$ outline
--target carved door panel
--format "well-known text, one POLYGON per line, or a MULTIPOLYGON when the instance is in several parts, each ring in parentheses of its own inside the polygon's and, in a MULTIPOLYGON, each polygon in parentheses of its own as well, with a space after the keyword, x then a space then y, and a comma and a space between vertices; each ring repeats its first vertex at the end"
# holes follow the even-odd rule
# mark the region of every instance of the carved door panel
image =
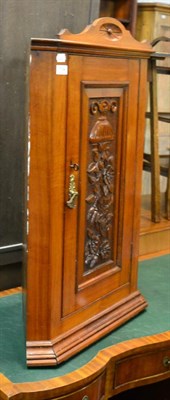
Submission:
POLYGON ((139 69, 137 60, 126 60, 91 57, 69 56, 68 93, 68 114, 67 127, 65 216, 63 286, 62 317, 68 316, 72 313, 82 311, 79 322, 83 319, 82 315, 88 312, 89 317, 98 312, 103 301, 109 307, 130 293, 131 255, 135 164, 135 143, 137 120, 137 101, 130 105, 138 96, 138 79, 139 69), (131 148, 130 155, 127 149, 131 148))

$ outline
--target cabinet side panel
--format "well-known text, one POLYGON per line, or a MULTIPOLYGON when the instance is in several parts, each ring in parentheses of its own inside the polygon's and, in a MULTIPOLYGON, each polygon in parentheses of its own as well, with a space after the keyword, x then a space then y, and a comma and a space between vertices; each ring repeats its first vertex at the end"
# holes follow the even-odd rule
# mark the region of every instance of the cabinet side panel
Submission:
POLYGON ((27 275, 27 340, 40 340, 47 339, 49 330, 48 322, 49 314, 49 286, 50 264, 50 255, 49 250, 50 246, 50 208, 51 158, 51 109, 53 82, 50 71, 54 64, 55 54, 47 52, 32 51, 32 58, 30 76, 30 164, 29 187, 29 196, 28 207, 29 215, 28 252, 27 275))
MULTIPOLYGON (((65 196, 65 157, 66 135, 67 93, 68 75, 57 75, 54 70, 52 74, 53 76, 53 95, 52 118, 52 127, 51 172, 51 191, 50 230, 50 307, 50 337, 54 337, 56 333, 56 329, 61 317, 61 302, 63 257, 64 235, 64 227, 63 225, 64 221, 65 205, 66 201, 65 196)), ((67 65, 67 56, 66 58, 65 65, 67 65)))

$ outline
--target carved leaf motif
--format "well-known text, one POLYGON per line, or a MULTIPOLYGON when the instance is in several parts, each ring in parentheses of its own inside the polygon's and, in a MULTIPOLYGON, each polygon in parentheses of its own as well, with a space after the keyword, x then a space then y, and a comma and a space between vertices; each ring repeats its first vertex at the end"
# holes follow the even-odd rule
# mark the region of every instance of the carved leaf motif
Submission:
POLYGON ((102 154, 102 159, 105 161, 107 161, 108 157, 108 155, 106 151, 105 150, 102 154))
POLYGON ((111 213, 104 215, 102 213, 98 221, 99 223, 99 229, 103 237, 103 234, 105 237, 105 232, 109 231, 111 225, 112 217, 113 219, 113 214, 111 213))
POLYGON ((95 173, 99 171, 98 164, 93 162, 88 166, 88 168, 87 172, 91 173, 95 173))
POLYGON ((98 260, 99 256, 96 254, 92 254, 88 253, 86 258, 85 260, 85 264, 86 264, 92 269, 94 267, 98 260))
POLYGON ((106 214, 106 210, 108 213, 108 211, 111 207, 113 203, 113 194, 111 193, 109 193, 108 196, 102 196, 98 199, 98 203, 99 205, 106 214))
POLYGON ((87 234, 89 238, 93 238, 94 234, 93 230, 89 228, 87 228, 87 234))
POLYGON ((88 230, 88 231, 90 238, 87 242, 86 244, 85 253, 85 261, 86 265, 87 265, 91 268, 93 268, 97 262, 99 257, 99 248, 100 240, 99 235, 95 235, 95 234, 88 230))
POLYGON ((87 215, 87 220, 91 222, 91 224, 93 224, 97 223, 100 215, 97 208, 95 207, 91 207, 88 212, 87 215))
POLYGON ((98 162, 98 166, 99 170, 102 170, 104 167, 104 162, 102 160, 98 162))
POLYGON ((90 194, 86 199, 86 202, 90 204, 94 202, 96 198, 94 194, 90 194))
POLYGON ((100 185, 99 184, 95 184, 93 190, 94 193, 99 196, 100 194, 100 185))
POLYGON ((94 148, 92 151, 93 155, 93 159, 96 163, 98 161, 100 156, 99 157, 99 153, 97 149, 98 148, 94 148))
POLYGON ((112 183, 108 183, 108 188, 110 193, 114 192, 113 191, 113 184, 112 183))
POLYGON ((111 155, 112 156, 109 155, 108 159, 108 163, 111 164, 113 163, 114 159, 115 158, 111 155))
MULTIPOLYGON (((109 146, 108 142, 102 142, 104 143, 99 143, 98 146, 100 152, 107 150, 110 150, 110 144, 109 146)), ((110 155, 110 152, 109 153, 110 155)))
POLYGON ((107 196, 109 191, 107 185, 103 185, 102 189, 105 196, 107 196))
POLYGON ((92 229, 88 228, 87 229, 87 233, 89 237, 89 238, 93 239, 96 243, 99 242, 99 236, 100 235, 96 234, 95 233, 92 229))
POLYGON ((111 221, 113 217, 113 213, 108 213, 107 216, 109 222, 111 222, 111 221))
POLYGON ((92 176, 88 175, 88 179, 91 184, 93 184, 97 182, 97 178, 94 176, 92 176))
POLYGON ((100 254, 102 258, 103 259, 107 259, 107 258, 110 254, 111 248, 108 240, 104 240, 101 245, 100 248, 100 254))

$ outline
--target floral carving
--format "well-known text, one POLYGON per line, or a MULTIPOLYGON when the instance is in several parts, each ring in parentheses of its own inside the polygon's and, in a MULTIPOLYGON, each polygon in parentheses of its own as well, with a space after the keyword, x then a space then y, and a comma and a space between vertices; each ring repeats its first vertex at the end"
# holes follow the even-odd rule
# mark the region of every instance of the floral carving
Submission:
POLYGON ((110 230, 112 225, 113 215, 113 193, 114 171, 113 164, 114 158, 111 152, 112 141, 108 142, 103 142, 92 144, 92 161, 88 166, 87 173, 90 186, 90 192, 86 198, 86 201, 88 205, 87 212, 87 236, 85 248, 85 264, 87 269, 92 268, 101 263, 110 259, 111 255, 111 249, 110 230))
POLYGON ((100 100, 98 101, 96 100, 91 103, 90 108, 91 114, 95 115, 96 114, 99 112, 104 113, 102 112, 112 111, 110 112, 115 113, 117 110, 117 105, 116 101, 112 99, 110 100, 103 99, 105 100, 100 100))

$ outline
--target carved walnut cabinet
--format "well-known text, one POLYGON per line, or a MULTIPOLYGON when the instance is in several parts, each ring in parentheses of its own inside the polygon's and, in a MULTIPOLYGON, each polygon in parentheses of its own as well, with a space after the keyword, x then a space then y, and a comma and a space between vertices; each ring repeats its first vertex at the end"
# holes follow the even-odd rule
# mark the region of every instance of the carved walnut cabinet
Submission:
POLYGON ((138 313, 146 307, 146 301, 137 289, 137 267, 141 180, 146 89, 147 61, 151 51, 150 46, 136 41, 117 20, 110 18, 100 18, 78 35, 63 30, 55 40, 33 39, 31 46, 30 69, 30 156, 30 170, 28 181, 27 281, 26 320, 27 355, 28 365, 55 365, 73 355, 138 313))

